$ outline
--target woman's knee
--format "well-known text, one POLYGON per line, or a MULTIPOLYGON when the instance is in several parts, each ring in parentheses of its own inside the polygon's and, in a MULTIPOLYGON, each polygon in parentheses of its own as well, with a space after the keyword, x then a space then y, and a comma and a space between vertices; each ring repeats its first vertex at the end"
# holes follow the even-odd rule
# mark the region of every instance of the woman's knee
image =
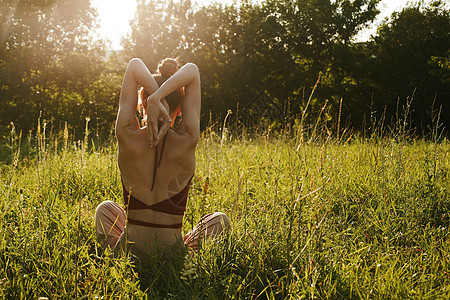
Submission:
POLYGON ((225 213, 221 212, 217 212, 210 214, 206 223, 207 229, 209 226, 210 230, 206 229, 209 231, 213 231, 210 233, 219 234, 225 232, 231 229, 231 222, 227 215, 225 213))
POLYGON ((110 232, 112 227, 122 230, 125 225, 126 216, 125 212, 121 206, 117 203, 113 201, 104 201, 97 206, 95 213, 95 225, 97 232, 110 232))
POLYGON ((96 207, 95 214, 96 220, 101 217, 105 215, 115 214, 116 215, 121 215, 119 216, 125 215, 125 213, 122 207, 117 203, 113 201, 107 200, 102 202, 96 207))
POLYGON ((221 212, 216 212, 217 216, 219 219, 221 224, 224 231, 227 231, 231 229, 231 222, 227 215, 225 213, 221 212))
POLYGON ((113 247, 116 243, 123 231, 125 226, 126 216, 125 212, 119 204, 113 201, 104 201, 97 206, 95 214, 95 226, 97 239, 104 249, 108 246, 113 247))
POLYGON ((111 210, 111 207, 116 207, 116 205, 119 205, 115 202, 110 200, 108 200, 101 202, 96 208, 96 214, 99 214, 97 213, 107 211, 111 210))

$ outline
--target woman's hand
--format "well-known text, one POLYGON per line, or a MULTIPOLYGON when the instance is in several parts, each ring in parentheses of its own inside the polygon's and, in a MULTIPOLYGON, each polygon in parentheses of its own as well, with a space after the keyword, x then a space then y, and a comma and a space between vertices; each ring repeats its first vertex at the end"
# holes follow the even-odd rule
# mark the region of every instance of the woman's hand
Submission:
POLYGON ((160 137, 165 135, 170 127, 172 121, 166 109, 159 99, 152 94, 147 99, 147 137, 149 146, 152 147, 157 145, 159 141, 160 137), (161 126, 158 125, 161 123, 161 126))

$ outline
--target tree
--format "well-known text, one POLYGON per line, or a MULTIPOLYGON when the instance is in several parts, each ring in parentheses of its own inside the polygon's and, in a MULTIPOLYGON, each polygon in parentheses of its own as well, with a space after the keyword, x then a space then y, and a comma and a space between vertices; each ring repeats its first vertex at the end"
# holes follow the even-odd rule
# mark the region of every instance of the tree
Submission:
POLYGON ((14 122, 17 127, 26 131, 34 128, 39 116, 56 123, 66 120, 73 125, 77 125, 89 114, 86 110, 91 102, 96 101, 92 97, 92 83, 98 79, 102 71, 104 51, 102 42, 94 37, 95 13, 88 0, 71 1, 67 0, 54 1, 46 0, 35 1, 27 0, 19 1, 1 1, 0 19, 4 25, 0 42, 0 98, 3 104, 0 109, 1 122, 0 127, 4 129, 10 122, 14 122))
POLYGON ((313 110, 319 110, 323 105, 325 99, 330 99, 328 106, 334 107, 334 115, 337 115, 338 104, 341 97, 352 97, 348 90, 353 88, 353 81, 352 74, 356 64, 355 55, 355 48, 352 42, 353 37, 373 20, 379 12, 376 7, 379 0, 367 0, 355 1, 341 0, 337 1, 323 0, 268 0, 263 3, 262 29, 260 38, 269 50, 264 56, 263 60, 271 63, 272 68, 266 68, 271 74, 266 82, 267 86, 271 80, 279 84, 269 90, 272 97, 282 102, 288 100, 290 109, 294 113, 299 113, 305 106, 306 99, 304 95, 308 95, 317 79, 320 72, 323 73, 320 86, 315 95, 322 100, 318 101, 313 100, 313 110))
POLYGON ((140 57, 145 62, 152 67, 156 67, 157 63, 163 58, 168 57, 175 57, 180 54, 182 37, 187 29, 185 26, 188 16, 192 10, 192 6, 190 1, 181 1, 177 2, 173 0, 168 1, 150 0, 139 0, 135 17, 131 22, 131 34, 123 41, 125 61, 133 57, 140 57))
MULTIPOLYGON (((435 106, 447 105, 450 98, 450 69, 448 68, 450 37, 450 11, 438 2, 428 6, 423 6, 419 4, 404 9, 400 12, 394 13, 389 21, 385 22, 379 29, 370 50, 371 55, 369 72, 370 80, 373 84, 374 98, 379 108, 383 106, 396 107, 397 99, 401 100, 401 104, 405 102, 406 98, 414 95, 413 104, 415 125, 428 125, 431 119, 428 113, 434 101, 436 101, 435 106)), ((445 107, 441 119, 450 126, 450 115, 445 107)))

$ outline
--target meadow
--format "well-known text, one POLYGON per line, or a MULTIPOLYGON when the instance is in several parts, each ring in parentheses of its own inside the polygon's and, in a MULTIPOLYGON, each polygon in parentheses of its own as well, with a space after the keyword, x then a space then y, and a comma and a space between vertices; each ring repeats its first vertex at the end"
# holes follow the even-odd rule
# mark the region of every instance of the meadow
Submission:
POLYGON ((412 138, 406 134, 373 134, 365 137, 348 134, 341 138, 325 134, 309 140, 285 133, 225 135, 211 128, 203 132, 197 148, 197 167, 184 220, 183 232, 187 233, 205 213, 222 210, 231 218, 233 229, 225 238, 211 243, 204 243, 199 251, 187 253, 182 260, 162 260, 156 253, 145 270, 125 255, 116 259, 101 254, 94 232, 94 208, 104 200, 122 201, 120 179, 116 159, 116 146, 113 138, 103 144, 93 143, 89 134, 81 141, 74 141, 66 130, 56 134, 46 133, 45 126, 37 128, 37 134, 20 139, 18 130, 12 130, 10 140, 2 147, 3 162, 0 166, 0 297, 6 299, 36 299, 41 296, 55 299, 309 299, 450 299, 450 172, 450 142, 444 138, 412 138))

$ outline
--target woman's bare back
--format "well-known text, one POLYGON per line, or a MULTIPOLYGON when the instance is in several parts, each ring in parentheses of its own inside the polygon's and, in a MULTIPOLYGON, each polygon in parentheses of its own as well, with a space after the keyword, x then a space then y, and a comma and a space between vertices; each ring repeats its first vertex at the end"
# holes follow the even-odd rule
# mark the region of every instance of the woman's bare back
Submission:
MULTIPOLYGON (((146 134, 142 128, 138 133, 131 133, 132 140, 124 144, 119 142, 118 161, 124 187, 129 194, 149 206, 166 200, 181 192, 189 183, 195 172, 195 146, 190 135, 180 133, 170 129, 156 147, 146 147, 146 134)), ((177 239, 181 239, 181 228, 159 228, 134 225, 129 223, 127 227, 128 237, 142 251, 149 247, 152 240, 159 247, 164 247, 175 243, 177 239)), ((182 222, 183 216, 143 209, 141 210, 128 210, 128 219, 149 223, 165 225, 178 224, 182 222)))

